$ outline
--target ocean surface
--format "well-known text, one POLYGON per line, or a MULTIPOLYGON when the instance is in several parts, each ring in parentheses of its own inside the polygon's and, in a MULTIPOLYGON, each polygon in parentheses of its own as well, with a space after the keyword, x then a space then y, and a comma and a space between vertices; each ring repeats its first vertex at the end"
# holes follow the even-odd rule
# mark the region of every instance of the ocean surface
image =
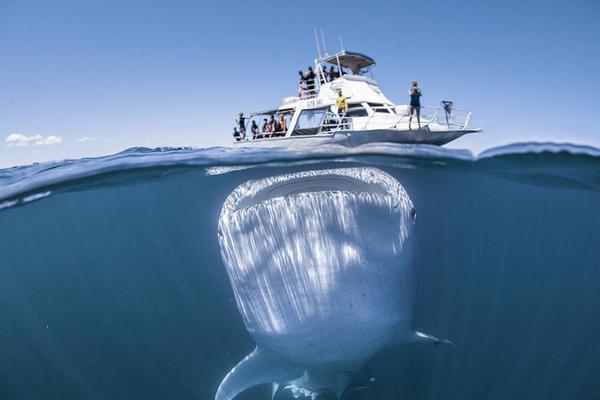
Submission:
MULTIPOLYGON (((358 148, 326 147, 311 151, 245 149, 133 148, 111 156, 39 164, 0 170, 0 400, 27 399, 213 399, 224 376, 256 346, 244 324, 220 249, 218 225, 223 203, 237 187, 280 175, 339 169, 357 171, 372 168, 391 176, 404 188, 416 210, 415 233, 416 297, 412 328, 451 341, 455 345, 408 344, 391 346, 374 353, 352 376, 341 399, 545 399, 600 399, 600 149, 566 144, 524 143, 491 149, 475 157, 469 152, 428 146, 370 145, 358 148)), ((272 399, 271 385, 263 384, 242 392, 235 399, 272 399)), ((308 206, 289 211, 294 218, 320 219, 308 206)), ((255 251, 241 240, 236 263, 241 263, 255 251)), ((280 388, 274 399, 303 398, 303 394, 280 388)), ((323 393, 318 399, 331 399, 331 393, 323 393)), ((365 240, 378 232, 364 232, 365 240)), ((337 213, 334 207, 318 212, 337 213)))

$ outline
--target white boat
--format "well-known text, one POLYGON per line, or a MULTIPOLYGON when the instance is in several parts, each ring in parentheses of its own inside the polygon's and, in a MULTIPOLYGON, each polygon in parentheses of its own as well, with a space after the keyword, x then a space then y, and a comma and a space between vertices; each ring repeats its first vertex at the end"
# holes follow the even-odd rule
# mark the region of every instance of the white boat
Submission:
POLYGON ((352 146, 375 142, 443 145, 466 134, 481 131, 469 128, 471 112, 455 109, 452 102, 442 101, 440 107, 421 107, 421 121, 419 129, 416 114, 410 121, 410 105, 396 105, 386 97, 372 76, 372 69, 375 64, 373 59, 363 54, 343 50, 335 54, 315 59, 315 75, 314 84, 309 86, 305 85, 299 89, 297 96, 284 98, 281 105, 277 108, 250 114, 245 120, 245 132, 246 136, 234 142, 235 146, 252 147, 290 147, 329 144, 342 144, 352 146), (265 132, 261 131, 263 120, 273 118, 277 121, 282 117, 285 121, 285 127, 274 132, 265 132), (348 108, 346 112, 338 115, 336 107, 336 100, 340 90, 347 100, 348 108), (337 68, 338 76, 333 79, 323 71, 327 66, 337 68), (252 120, 260 128, 256 135, 251 132, 252 120))

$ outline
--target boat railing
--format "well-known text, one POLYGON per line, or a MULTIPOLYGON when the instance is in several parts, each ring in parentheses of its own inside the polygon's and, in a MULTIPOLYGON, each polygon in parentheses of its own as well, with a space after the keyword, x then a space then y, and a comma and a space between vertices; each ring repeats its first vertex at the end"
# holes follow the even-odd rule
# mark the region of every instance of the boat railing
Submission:
POLYGON ((368 129, 370 124, 373 120, 373 119, 377 118, 377 122, 381 122, 383 117, 390 122, 390 127, 395 127, 398 123, 398 115, 395 110, 393 106, 385 105, 380 106, 376 106, 368 104, 372 111, 368 116, 364 124, 365 129, 368 129))
POLYGON ((341 115, 331 112, 327 112, 324 117, 320 128, 318 133, 331 133, 339 131, 348 130, 352 130, 352 118, 341 115))
POLYGON ((318 94, 318 87, 315 80, 315 83, 311 84, 309 84, 303 83, 300 87, 299 91, 299 95, 300 99, 309 99, 316 98, 318 94))
MULTIPOLYGON (((443 107, 436 107, 426 106, 420 108, 420 113, 421 127, 430 127, 430 125, 437 125, 445 128, 449 130, 463 130, 468 129, 472 113, 466 110, 456 109, 452 109, 448 111, 443 107)), ((395 112, 397 113, 397 121, 394 125, 407 124, 411 119, 411 112, 409 106, 396 106, 395 112)), ((412 116, 412 123, 417 123, 416 112, 412 116)))

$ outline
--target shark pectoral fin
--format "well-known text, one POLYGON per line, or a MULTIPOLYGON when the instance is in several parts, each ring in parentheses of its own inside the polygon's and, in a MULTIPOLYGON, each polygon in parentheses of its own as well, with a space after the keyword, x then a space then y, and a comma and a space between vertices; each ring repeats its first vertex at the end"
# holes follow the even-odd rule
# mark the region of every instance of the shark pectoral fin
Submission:
POLYGON ((431 343, 435 345, 445 344, 449 344, 455 346, 456 344, 446 339, 442 338, 438 338, 434 336, 426 334, 422 332, 418 331, 413 331, 412 336, 410 341, 416 343, 431 343))
POLYGON ((303 369, 269 352, 263 350, 258 347, 234 367, 225 377, 221 383, 216 393, 215 400, 231 400, 239 393, 251 387, 265 383, 271 383, 286 382, 294 379, 300 376, 304 373, 303 369))

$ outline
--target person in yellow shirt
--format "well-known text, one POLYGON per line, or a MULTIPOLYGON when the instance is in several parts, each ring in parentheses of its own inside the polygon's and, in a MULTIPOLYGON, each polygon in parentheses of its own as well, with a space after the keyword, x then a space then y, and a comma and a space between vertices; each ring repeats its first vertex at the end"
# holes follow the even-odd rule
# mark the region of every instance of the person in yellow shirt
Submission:
POLYGON ((341 116, 345 115, 347 111, 348 107, 347 98, 343 95, 341 90, 338 91, 338 96, 336 100, 336 106, 338 115, 341 116))

